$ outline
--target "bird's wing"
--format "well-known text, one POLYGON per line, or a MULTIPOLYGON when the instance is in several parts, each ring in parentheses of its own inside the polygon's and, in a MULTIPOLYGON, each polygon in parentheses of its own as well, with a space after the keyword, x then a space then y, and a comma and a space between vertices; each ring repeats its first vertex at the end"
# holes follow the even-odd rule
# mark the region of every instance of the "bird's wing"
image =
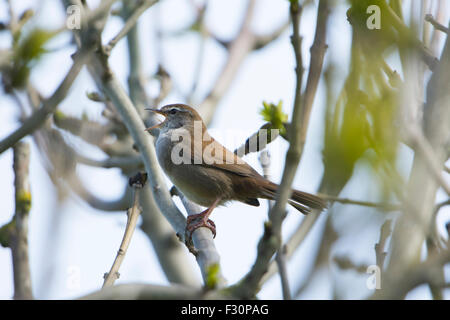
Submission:
MULTIPOLYGON (((260 177, 260 174, 249 165, 243 160, 235 154, 213 139, 211 141, 207 141, 203 142, 205 147, 202 153, 200 148, 202 144, 198 144, 193 148, 197 149, 191 154, 202 154, 202 164, 212 168, 229 172, 240 176, 249 177, 260 177)), ((199 161, 199 159, 196 159, 192 156, 193 163, 196 164, 195 160, 199 161)))

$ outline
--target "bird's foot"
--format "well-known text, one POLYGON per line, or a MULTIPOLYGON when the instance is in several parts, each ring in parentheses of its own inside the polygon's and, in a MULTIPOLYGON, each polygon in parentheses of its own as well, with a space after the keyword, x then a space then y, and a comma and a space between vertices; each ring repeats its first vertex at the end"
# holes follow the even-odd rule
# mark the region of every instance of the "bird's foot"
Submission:
POLYGON ((207 208, 206 210, 198 214, 189 215, 187 218, 187 221, 185 233, 185 238, 186 244, 188 248, 191 252, 195 254, 196 252, 193 245, 192 239, 192 235, 195 230, 201 227, 205 227, 211 230, 214 239, 216 235, 216 228, 215 224, 212 220, 208 219, 209 213, 207 208))

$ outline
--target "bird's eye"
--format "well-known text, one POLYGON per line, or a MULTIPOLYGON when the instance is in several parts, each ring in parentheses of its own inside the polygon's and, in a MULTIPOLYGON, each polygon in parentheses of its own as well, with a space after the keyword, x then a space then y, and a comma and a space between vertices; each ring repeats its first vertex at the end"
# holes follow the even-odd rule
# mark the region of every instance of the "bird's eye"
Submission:
POLYGON ((173 115, 177 113, 177 110, 176 109, 172 109, 169 111, 170 112, 168 113, 173 115))

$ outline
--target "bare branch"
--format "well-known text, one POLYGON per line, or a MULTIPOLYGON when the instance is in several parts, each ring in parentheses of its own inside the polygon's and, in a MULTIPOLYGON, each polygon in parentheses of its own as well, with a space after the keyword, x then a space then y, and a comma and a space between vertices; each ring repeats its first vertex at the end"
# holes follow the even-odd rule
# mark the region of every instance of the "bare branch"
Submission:
POLYGON ((431 24, 432 24, 435 29, 443 32, 449 34, 449 28, 446 27, 441 24, 436 20, 435 20, 431 14, 427 14, 426 16, 425 14, 425 20, 431 24))
POLYGON ((392 231, 391 229, 392 221, 393 220, 386 220, 382 226, 380 231, 380 235, 378 243, 375 244, 376 264, 380 269, 381 270, 383 270, 385 258, 387 254, 384 250, 386 245, 387 239, 390 235, 392 231))
POLYGON ((291 1, 291 12, 293 24, 293 32, 292 41, 296 57, 297 64, 296 71, 297 76, 296 95, 294 101, 294 109, 292 119, 292 133, 290 137, 290 144, 286 157, 285 166, 280 185, 277 191, 276 199, 274 207, 270 210, 269 217, 269 221, 265 225, 265 229, 264 234, 258 245, 258 254, 255 262, 251 269, 240 283, 235 287, 233 292, 238 296, 247 297, 252 297, 258 289, 262 278, 266 272, 271 259, 273 255, 281 246, 281 227, 285 214, 285 206, 291 192, 291 187, 302 152, 310 111, 320 75, 324 56, 326 29, 329 11, 328 7, 329 3, 328 0, 321 0, 318 7, 316 33, 312 49, 314 51, 311 55, 310 69, 306 89, 302 97, 301 92, 303 68, 301 62, 299 27, 299 15, 301 12, 298 2, 291 1))
POLYGON ((23 123, 18 129, 0 142, 0 154, 12 146, 18 141, 40 127, 51 113, 55 111, 59 104, 66 96, 70 88, 84 64, 89 56, 92 49, 82 49, 76 56, 73 64, 66 76, 51 97, 43 101, 41 108, 35 112, 27 119, 23 123))
POLYGON ((29 179, 30 148, 28 144, 20 142, 14 146, 14 162, 13 166, 15 174, 15 178, 14 182, 15 188, 15 199, 16 209, 14 217, 14 231, 11 235, 11 241, 10 245, 12 253, 14 278, 14 299, 33 299, 28 250, 28 217, 31 206, 31 195, 29 179))
MULTIPOLYGON (((289 282, 286 265, 286 258, 287 248, 285 244, 279 248, 275 257, 275 261, 277 265, 280 278, 283 296, 283 300, 292 300, 289 282)), ((260 152, 259 160, 263 170, 263 175, 266 179, 270 180, 270 154, 268 150, 264 150, 260 152)), ((273 206, 273 201, 268 200, 269 213, 273 206)))
POLYGON ((361 201, 345 198, 341 198, 333 196, 320 193, 318 195, 325 200, 327 200, 333 202, 337 202, 342 204, 346 204, 362 206, 381 209, 381 210, 386 211, 397 211, 401 209, 403 205, 397 204, 381 203, 377 203, 365 201, 361 201))
POLYGON ((121 284, 103 289, 79 298, 85 300, 139 300, 137 299, 146 300, 191 300, 224 298, 224 296, 214 291, 210 292, 198 288, 187 286, 173 284, 170 286, 139 284, 121 284))
POLYGON ((105 54, 109 54, 115 46, 122 38, 126 36, 129 31, 134 27, 142 13, 143 13, 150 7, 155 4, 159 0, 143 0, 132 12, 126 21, 125 24, 118 34, 112 38, 104 48, 105 54))
POLYGON ((123 260, 125 256, 133 234, 136 227, 138 217, 139 217, 141 210, 139 206, 139 195, 144 185, 147 178, 143 175, 139 173, 134 177, 130 178, 130 184, 134 190, 134 195, 133 206, 128 210, 127 215, 127 222, 123 238, 118 251, 115 259, 110 271, 105 275, 105 279, 103 284, 103 288, 108 287, 113 285, 115 281, 119 278, 119 269, 123 260))

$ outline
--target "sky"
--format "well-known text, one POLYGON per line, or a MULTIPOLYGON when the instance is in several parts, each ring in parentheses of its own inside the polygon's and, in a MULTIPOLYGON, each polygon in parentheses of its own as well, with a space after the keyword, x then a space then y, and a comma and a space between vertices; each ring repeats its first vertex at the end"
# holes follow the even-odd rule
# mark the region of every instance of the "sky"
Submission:
MULTIPOLYGON (((31 142, 31 161, 30 172, 33 201, 29 226, 30 258, 34 295, 40 299, 71 299, 101 288, 103 274, 109 270, 121 241, 126 221, 125 212, 105 213, 93 209, 74 196, 70 196, 60 202, 36 147, 31 142)), ((295 81, 294 58, 288 30, 265 49, 251 53, 244 62, 230 88, 219 104, 216 116, 210 127, 210 133, 227 147, 232 150, 264 123, 258 115, 263 101, 276 102, 282 100, 285 113, 291 114, 295 81)), ((175 92, 164 100, 162 104, 178 102, 190 88, 199 48, 199 39, 194 33, 178 33, 192 22, 193 11, 186 0, 165 0, 145 12, 139 21, 144 73, 150 77, 156 70, 159 51, 164 65, 175 80, 179 93, 175 92), (164 41, 160 52, 155 45, 155 24, 159 21, 163 31, 174 32, 173 36, 164 41)), ((215 243, 221 256, 221 266, 228 283, 235 283, 249 270, 256 256, 256 246, 262 234, 264 222, 267 218, 267 206, 264 202, 257 208, 238 203, 216 209, 212 216, 218 231, 215 243)), ((373 212, 368 212, 368 218, 362 222, 354 217, 362 213, 355 207, 341 211, 344 216, 337 220, 335 227, 342 236, 333 249, 335 254, 344 253, 362 263, 373 258, 373 245, 378 239, 379 226, 384 222, 373 212), (364 222, 378 227, 366 228, 364 222)), ((324 114, 323 88, 320 84, 313 112, 304 154, 293 185, 298 189, 313 192, 317 189, 323 170, 321 162, 322 121, 324 114)), ((121 277, 116 283, 142 282, 167 285, 148 238, 137 228, 120 271, 121 277)), ((59 49, 70 41, 70 36, 62 34, 49 45, 57 50, 44 56, 31 75, 31 80, 44 96, 50 95, 63 78, 71 64, 70 56, 74 51, 74 47, 59 49)), ((205 22, 219 38, 230 39, 237 33, 246 2, 238 0, 210 0, 205 22)), ((88 100, 85 93, 96 89, 87 71, 83 69, 60 108, 65 113, 76 116, 86 113, 90 119, 101 120, 102 105, 88 100)), ((330 19, 329 48, 327 59, 338 62, 344 72, 349 61, 350 30, 345 13, 347 6, 343 0, 330 19)), ((76 168, 86 185, 99 197, 112 200, 121 195, 125 181, 117 169, 95 169, 80 165, 76 168)), ((259 34, 269 33, 288 18, 288 1, 258 0, 252 27, 259 34)), ((0 226, 9 221, 14 213, 12 150, 0 154, 0 226)), ((293 284, 304 278, 311 267, 310 254, 316 249, 318 231, 323 228, 326 216, 323 214, 301 247, 294 255, 287 268, 293 284)), ((17 13, 31 6, 36 10, 36 25, 50 29, 62 26, 66 18, 58 0, 46 0, 38 2, 24 0, 13 4, 17 13)), ((225 51, 214 40, 208 40, 205 47, 204 60, 197 98, 199 102, 211 86, 226 58, 225 51)), ((355 176, 343 192, 343 196, 369 201, 374 189, 368 182, 375 178, 358 163, 355 176)), ((345 287, 342 294, 345 298, 358 298, 370 294, 365 285, 368 276, 334 270, 339 276, 337 281, 345 287)), ((17 107, 11 99, 2 94, 0 98, 0 139, 19 126, 17 107)), ((9 249, 0 248, 0 299, 11 299, 13 292, 11 257, 9 249)), ((314 35, 316 7, 311 6, 304 11, 301 26, 304 61, 309 61, 309 49, 314 35)), ((125 87, 128 70, 126 43, 125 39, 115 47, 110 58, 110 64, 125 87)), ((272 181, 280 181, 287 143, 280 138, 270 146, 272 181)), ((325 273, 315 279, 312 288, 303 294, 301 298, 320 299, 331 299, 331 278, 325 273)), ((276 275, 262 288, 258 298, 281 299, 280 281, 276 275)), ((291 209, 283 225, 283 237, 288 238, 303 217, 291 209)), ((112 17, 103 34, 103 41, 107 42, 120 30, 122 23, 118 17, 112 17)), ((71 141, 74 147, 91 156, 101 159, 103 155, 95 149, 78 140, 71 141)), ((428 290, 419 288, 410 294, 409 298, 429 298, 428 290)), ((406 173, 411 163, 411 154, 404 150, 401 161, 406 173)), ((244 159, 261 173, 257 156, 253 154, 244 159)), ((7 47, 10 40, 3 32, 0 36, 0 49, 7 47)), ((8 16, 3 0, 0 4, 0 22, 8 16)), ((192 254, 190 264, 200 280, 200 273, 192 254)), ((149 94, 156 94, 154 82, 150 79, 147 89, 149 94)), ((446 209, 440 216, 441 222, 449 220, 450 212, 446 209)), ((99 1, 87 1, 93 8, 99 1)))

